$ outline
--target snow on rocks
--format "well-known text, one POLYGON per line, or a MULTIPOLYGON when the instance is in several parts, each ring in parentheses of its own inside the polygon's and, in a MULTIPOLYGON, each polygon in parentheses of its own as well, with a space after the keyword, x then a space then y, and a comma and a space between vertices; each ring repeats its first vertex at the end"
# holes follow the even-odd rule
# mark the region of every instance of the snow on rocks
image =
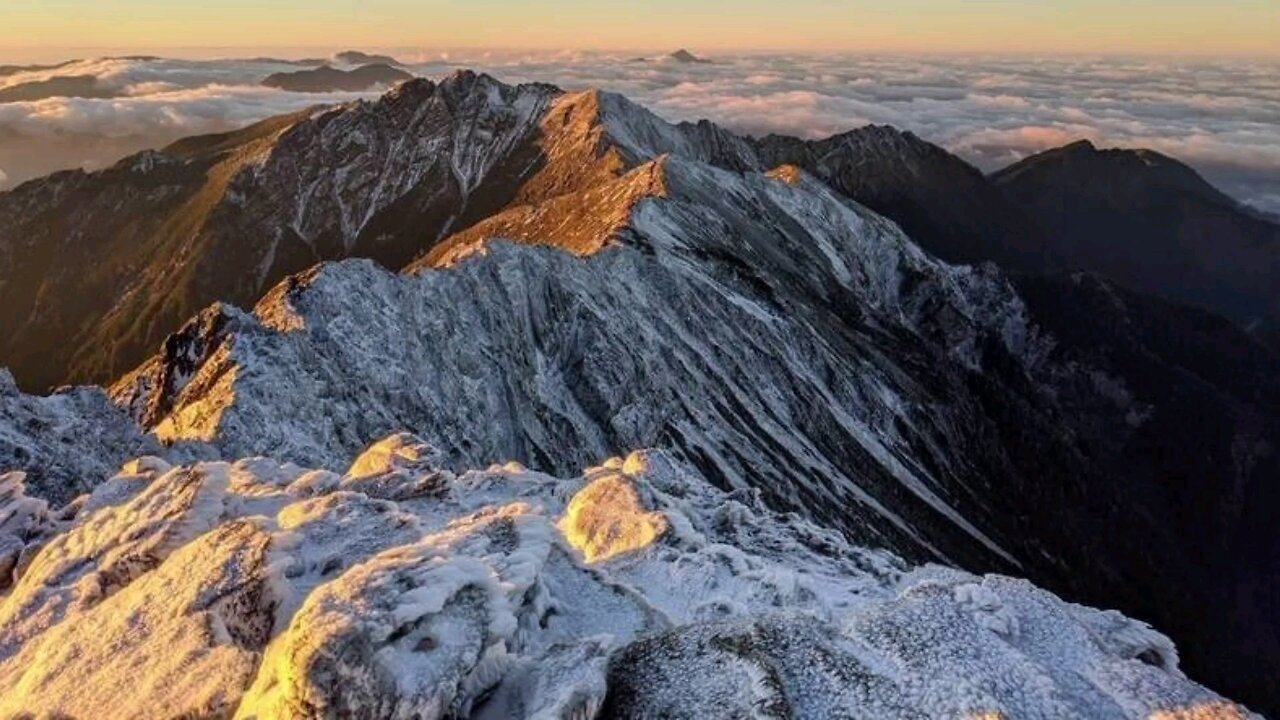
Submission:
POLYGON ((125 411, 113 405, 105 392, 99 388, 80 387, 60 390, 47 396, 25 395, 18 390, 8 369, 0 368, 0 471, 21 470, 27 473, 26 484, 30 494, 61 505, 111 476, 121 463, 132 457, 160 452, 160 445, 133 422, 125 411))
POLYGON ((266 654, 257 682, 241 706, 239 716, 259 718, 322 716, 423 717, 465 716, 475 699, 501 679, 506 652, 505 642, 517 628, 513 609, 537 576, 522 565, 545 555, 549 538, 544 522, 524 522, 521 507, 513 506, 471 523, 380 553, 315 590, 266 654))
POLYGON ((20 569, 24 567, 54 528, 46 501, 25 496, 25 474, 19 471, 0 475, 0 593, 7 591, 12 585, 20 569))
POLYGON ((579 213, 560 214, 553 201, 492 219, 523 244, 495 241, 446 270, 418 267, 414 274, 393 274, 364 259, 323 265, 289 280, 200 344, 204 360, 189 372, 165 373, 155 365, 115 387, 115 398, 133 408, 169 408, 163 417, 137 417, 170 440, 209 441, 225 457, 266 454, 305 465, 337 468, 375 439, 407 427, 437 448, 453 471, 510 459, 547 472, 567 474, 624 449, 661 446, 698 465, 723 488, 760 487, 774 506, 800 511, 863 541, 910 555, 988 567, 1016 567, 1016 538, 994 537, 989 506, 975 501, 972 488, 994 483, 970 458, 975 449, 991 452, 990 465, 1004 467, 967 378, 990 346, 1031 363, 1038 347, 1021 303, 1003 277, 980 269, 950 267, 926 256, 889 222, 809 180, 793 185, 758 174, 733 172, 674 155, 582 193, 602 212, 621 209, 622 223, 607 223, 587 257, 559 250, 579 235, 579 213), (163 379, 170 375, 186 378, 180 389, 163 379))
POLYGON ((1254 717, 1181 676, 1168 639, 1121 615, 1070 605, 1022 581, 927 566, 913 569, 886 552, 865 550, 794 515, 768 511, 754 491, 719 491, 687 465, 662 452, 633 452, 563 481, 513 465, 454 475, 435 467, 431 448, 413 435, 397 434, 372 445, 342 477, 261 458, 173 467, 151 457, 130 464, 96 500, 59 515, 23 496, 18 475, 0 477, 0 536, 52 535, 0 602, 0 714, 95 716, 110 707, 113 717, 374 718, 876 717, 1161 718, 1254 717), (418 492, 428 476, 434 492, 418 492))
MULTIPOLYGON (((272 613, 266 582, 265 565, 269 536, 257 521, 242 519, 226 522, 192 540, 155 568, 131 580, 128 585, 98 605, 80 605, 38 635, 26 639, 16 654, 0 662, 0 716, 79 717, 151 718, 156 717, 227 717, 256 672, 260 649, 270 633, 272 613)), ((0 637, 9 640, 13 632, 7 624, 0 637)), ((7 616, 12 610, 7 602, 0 612, 7 616)))
POLYGON ((358 457, 339 484, 339 488, 358 491, 370 496, 398 500, 438 494, 444 490, 450 476, 446 471, 437 470, 442 459, 442 453, 408 433, 398 433, 374 444, 358 457))
POLYGON ((10 657, 22 644, 81 611, 91 608, 162 564, 167 556, 220 523, 228 480, 224 466, 197 466, 173 470, 149 485, 131 501, 92 512, 46 544, 22 572, 0 611, 0 659, 10 657))

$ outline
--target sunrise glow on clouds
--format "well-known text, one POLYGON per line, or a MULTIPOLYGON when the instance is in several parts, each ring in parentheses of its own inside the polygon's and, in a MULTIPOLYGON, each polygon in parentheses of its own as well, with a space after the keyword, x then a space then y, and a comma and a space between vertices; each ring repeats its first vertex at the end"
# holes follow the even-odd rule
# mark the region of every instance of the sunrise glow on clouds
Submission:
POLYGON ((0 7, 0 64, 90 59, 61 69, 0 77, 0 87, 60 75, 91 75, 120 98, 57 98, 0 105, 0 188, 61 167, 99 167, 121 156, 195 133, 221 131, 316 103, 344 101, 373 94, 300 95, 259 87, 262 76, 291 68, 233 60, 252 56, 323 57, 349 47, 393 53, 417 75, 437 77, 458 66, 486 70, 506 81, 546 81, 572 89, 595 87, 621 92, 673 121, 709 118, 740 132, 825 136, 872 122, 909 129, 989 171, 1037 151, 1083 138, 1105 146, 1150 147, 1191 163, 1227 191, 1260 207, 1280 212, 1280 20, 1280 2, 1264 1, 1201 2, 981 1, 908 0, 892 3, 797 0, 788 3, 717 0, 523 3, 510 0, 300 0, 204 3, 149 0, 6 0, 0 7), (636 54, 657 54, 683 46, 718 60, 710 66, 628 63, 636 54), (185 60, 91 59, 143 53, 185 60))
MULTIPOLYGON (((715 64, 633 63, 629 54, 570 51, 409 51, 399 54, 414 74, 437 78, 460 66, 484 70, 507 82, 544 81, 575 89, 598 87, 620 92, 672 120, 712 119, 739 132, 823 137, 870 123, 895 125, 949 148, 985 170, 993 170, 1035 152, 1083 138, 1103 146, 1150 147, 1190 163, 1226 191, 1267 210, 1280 211, 1280 63, 1262 60, 1195 60, 1089 57, 1041 59, 978 55, 955 58, 925 55, 767 54, 709 54, 715 64)), ((189 134, 221 131, 320 102, 341 102, 378 93, 298 94, 258 86, 258 79, 281 68, 263 62, 110 59, 0 78, 0 86, 65 74, 91 74, 123 96, 108 99, 60 98, 0 105, 0 165, 13 183, 64 166, 98 167, 129 152, 166 143, 189 134)))

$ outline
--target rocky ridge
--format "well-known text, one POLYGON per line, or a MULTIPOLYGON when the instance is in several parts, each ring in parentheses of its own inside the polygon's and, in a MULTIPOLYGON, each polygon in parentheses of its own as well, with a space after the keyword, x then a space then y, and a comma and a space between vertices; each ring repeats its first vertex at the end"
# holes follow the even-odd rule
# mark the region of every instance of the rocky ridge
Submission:
MULTIPOLYGON (((1061 592, 1156 620, 1182 643, 1195 677, 1264 695, 1278 635, 1265 614, 1241 613, 1240 607, 1266 607, 1271 535, 1244 512, 1273 506, 1275 415, 1267 410, 1269 360, 1230 327, 1099 284, 1017 281, 1032 310, 994 267, 948 267, 905 238, 893 224, 846 198, 872 177, 905 187, 941 156, 924 142, 875 128, 831 145, 844 161, 806 145, 770 157, 767 146, 706 123, 672 125, 616 95, 502 84, 462 72, 440 84, 408 83, 382 101, 308 113, 229 136, 193 139, 135 163, 141 172, 180 172, 198 158, 251 159, 246 143, 281 163, 260 192, 292 197, 287 161, 319 174, 356 131, 431 116, 415 132, 434 139, 417 164, 462 162, 460 186, 486 188, 440 201, 465 220, 404 226, 410 234, 437 227, 440 239, 405 241, 400 256, 422 253, 403 277, 358 260, 322 266, 276 284, 250 313, 215 304, 163 343, 161 352, 112 386, 112 397, 158 437, 202 458, 269 454, 298 464, 337 468, 373 439, 407 426, 441 448, 441 463, 456 470, 508 458, 563 476, 634 447, 663 447, 723 489, 757 488, 772 507, 797 511, 863 544, 889 548, 913 562, 944 560, 973 570, 1025 573, 1061 592), (1231 369, 1213 367, 1187 347, 1230 348, 1231 369), (1093 304, 1088 333, 1063 308, 1078 300, 1093 304), (1194 468, 1189 494, 1159 484, 1194 468), (1254 388, 1229 380, 1238 368, 1259 379, 1254 388), (1182 560, 1190 551, 1211 559, 1194 568, 1182 560), (1239 665, 1237 649, 1249 647, 1249 668, 1239 665), (878 162, 907 169, 883 174, 878 162)), ((79 458, 41 441, 25 465, 34 488, 50 487, 40 465, 79 458)), ((354 215, 324 203, 305 206, 320 235, 354 215)), ((77 487, 90 487, 124 456, 116 448, 87 464, 77 487)), ((81 428, 115 427, 121 416, 95 413, 81 428)), ((321 180, 346 188, 372 188, 338 172, 321 180)), ((363 230, 352 247, 335 240, 334 254, 361 253, 363 230)))

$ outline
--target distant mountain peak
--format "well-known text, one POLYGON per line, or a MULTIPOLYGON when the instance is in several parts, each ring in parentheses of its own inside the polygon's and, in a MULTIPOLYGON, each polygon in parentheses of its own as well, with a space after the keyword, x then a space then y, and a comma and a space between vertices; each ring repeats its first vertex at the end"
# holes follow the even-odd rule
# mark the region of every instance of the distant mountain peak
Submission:
POLYGON ((404 64, 389 55, 375 54, 370 54, 354 50, 348 50, 334 54, 334 60, 341 63, 352 65, 383 64, 400 66, 404 64))
POLYGON ((1048 235, 1051 252, 1060 270, 1088 269, 1135 289, 1209 309, 1248 327, 1257 322, 1274 322, 1280 315, 1280 226, 1246 210, 1189 166, 1153 150, 1112 148, 1100 149, 1087 141, 1080 142, 1034 155, 991 175, 991 181, 1015 204, 1035 216, 1048 235))
POLYGON ((396 83, 413 79, 414 75, 387 64, 367 64, 348 71, 339 69, 326 65, 311 69, 272 74, 262 81, 262 85, 293 92, 327 93, 332 92, 351 92, 367 90, 381 86, 390 86, 396 83))
POLYGON ((1191 167, 1166 155, 1150 149, 1100 148, 1086 138, 1033 155, 991 175, 996 184, 1008 185, 1016 178, 1026 178, 1028 173, 1038 173, 1046 181, 1051 177, 1069 185, 1079 184, 1078 192, 1100 192, 1102 187, 1099 183, 1105 179, 1107 185, 1124 182, 1125 193, 1172 192, 1187 193, 1218 204, 1236 206, 1236 202, 1215 188, 1191 167))
POLYGON ((671 53, 667 56, 676 62, 694 64, 710 64, 711 61, 697 56, 683 48, 671 53))
POLYGON ((1094 153, 1099 151, 1093 142, 1088 139, 1080 139, 1062 146, 1059 150, 1064 153, 1094 153))

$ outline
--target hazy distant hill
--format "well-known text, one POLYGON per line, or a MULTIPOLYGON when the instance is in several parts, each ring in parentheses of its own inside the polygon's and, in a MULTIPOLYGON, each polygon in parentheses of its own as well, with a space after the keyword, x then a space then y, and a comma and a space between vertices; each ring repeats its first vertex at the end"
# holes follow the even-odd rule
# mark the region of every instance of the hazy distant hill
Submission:
POLYGON ((270 75, 262 81, 262 85, 294 92, 325 93, 346 91, 350 92, 366 90, 380 86, 387 86, 415 77, 409 73, 383 64, 365 65, 349 71, 345 71, 327 66, 306 70, 270 75))

